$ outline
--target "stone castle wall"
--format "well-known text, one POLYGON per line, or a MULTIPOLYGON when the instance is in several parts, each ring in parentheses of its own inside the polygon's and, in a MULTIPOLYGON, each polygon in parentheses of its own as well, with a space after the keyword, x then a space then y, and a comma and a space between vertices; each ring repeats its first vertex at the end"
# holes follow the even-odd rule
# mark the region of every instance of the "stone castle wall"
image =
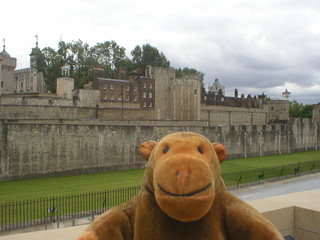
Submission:
POLYGON ((0 180, 4 180, 83 173, 132 168, 144 167, 145 163, 138 151, 141 143, 151 139, 158 140, 169 133, 179 131, 189 131, 201 133, 210 139, 210 141, 223 143, 228 149, 228 158, 255 156, 319 149, 319 130, 314 122, 310 119, 293 119, 289 125, 243 125, 209 126, 203 121, 191 121, 187 122, 181 121, 140 121, 134 122, 128 121, 76 120, 1 120, 0 127, 0 180))
MULTIPOLYGON (((191 121, 196 121, 199 114, 196 112, 200 111, 200 121, 204 121, 208 122, 208 126, 231 125, 237 125, 241 124, 248 125, 262 125, 268 123, 268 114, 265 109, 253 108, 249 109, 245 108, 214 106, 201 105, 201 109, 195 110, 193 116, 190 115, 195 103, 191 103, 183 108, 178 108, 175 104, 171 111, 167 111, 168 115, 161 117, 168 117, 159 119, 158 118, 159 109, 144 109, 136 108, 137 105, 125 103, 123 109, 120 103, 114 107, 104 107, 103 102, 99 105, 94 102, 87 106, 78 104, 74 104, 72 100, 66 99, 52 98, 22 98, 3 98, 0 107, 1 118, 6 119, 92 119, 137 120, 168 120, 175 113, 175 120, 183 120, 183 117, 190 117, 191 121)), ((180 98, 180 103, 183 104, 183 98, 180 98)))
POLYGON ((267 124, 269 120, 268 115, 267 107, 261 108, 247 108, 233 107, 217 106, 201 105, 201 114, 200 118, 201 120, 210 122, 210 125, 237 125, 241 124, 246 125, 260 125, 267 124))
MULTIPOLYGON (((126 108, 125 104, 123 108, 114 108, 92 107, 78 107, 69 105, 65 106, 61 105, 60 107, 53 106, 55 102, 67 103, 70 100, 64 100, 60 99, 58 100, 54 99, 52 105, 49 104, 47 98, 44 105, 0 105, 0 113, 2 119, 67 119, 111 119, 115 120, 128 119, 133 120, 154 119, 154 110, 146 110, 142 109, 126 108)), ((29 103, 33 99, 28 99, 29 103)))
POLYGON ((320 122, 320 103, 313 105, 313 117, 319 124, 320 122))

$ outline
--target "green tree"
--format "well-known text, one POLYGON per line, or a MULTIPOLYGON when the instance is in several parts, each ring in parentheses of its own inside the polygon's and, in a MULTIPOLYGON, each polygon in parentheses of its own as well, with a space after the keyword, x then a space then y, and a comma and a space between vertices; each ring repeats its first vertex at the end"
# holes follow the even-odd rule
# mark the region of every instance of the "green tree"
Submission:
POLYGON ((68 43, 67 46, 68 53, 66 54, 67 58, 66 57, 66 62, 69 66, 71 71, 70 72, 71 76, 74 78, 75 82, 75 88, 82 88, 83 85, 89 82, 90 78, 90 74, 89 74, 92 67, 89 63, 91 63, 93 59, 90 59, 92 50, 87 43, 84 43, 80 40, 79 40, 75 42, 68 43))
POLYGON ((313 105, 304 105, 301 110, 300 114, 302 118, 312 118, 313 109, 313 105))
POLYGON ((142 67, 142 50, 140 46, 138 44, 131 52, 132 58, 133 56, 132 61, 135 67, 140 66, 138 67, 142 67))
POLYGON ((176 69, 176 76, 178 77, 182 77, 184 75, 194 74, 202 76, 201 77, 201 83, 203 88, 204 86, 204 82, 203 84, 205 74, 204 73, 193 68, 189 68, 187 67, 182 69, 180 68, 176 69))
POLYGON ((132 50, 131 55, 133 56, 132 60, 134 64, 134 65, 137 69, 141 69, 144 72, 148 65, 167 68, 165 67, 170 67, 170 63, 167 59, 166 56, 155 47, 154 47, 149 44, 146 44, 141 47, 138 45, 132 50))
POLYGON ((61 67, 63 66, 63 62, 61 58, 58 54, 53 48, 47 47, 43 49, 42 49, 41 53, 38 54, 36 58, 37 70, 38 72, 42 72, 44 76, 46 87, 48 91, 52 92, 56 92, 56 79, 61 76, 61 67))
MULTIPOLYGON (((136 69, 144 72, 147 66, 150 65, 160 67, 170 67, 170 63, 164 54, 154 47, 149 44, 142 45, 142 47, 138 45, 132 50, 132 60, 126 56, 126 49, 120 46, 114 41, 107 41, 99 43, 92 47, 80 40, 67 43, 61 40, 58 44, 58 50, 48 47, 39 52, 37 59, 37 68, 39 72, 43 72, 48 91, 55 92, 56 90, 56 79, 61 76, 61 67, 67 64, 70 68, 70 75, 75 81, 75 88, 82 88, 84 84, 92 81, 93 75, 93 69, 98 66, 103 68, 107 78, 118 78, 120 69, 128 73, 136 69)), ((203 83, 204 73, 192 68, 188 68, 180 69, 180 68, 176 70, 178 78, 184 74, 200 74, 203 83)))
POLYGON ((289 115, 290 117, 303 118, 312 118, 313 105, 303 105, 302 103, 298 103, 295 99, 294 101, 290 102, 289 115))
POLYGON ((105 41, 107 42, 99 43, 93 47, 92 51, 92 55, 94 59, 98 66, 103 67, 105 72, 105 76, 109 78, 115 78, 117 77, 121 67, 128 64, 127 63, 128 59, 125 54, 125 48, 121 47, 114 41, 105 41))
POLYGON ((301 110, 302 104, 298 103, 295 99, 294 101, 290 102, 289 112, 289 116, 292 117, 298 117, 300 116, 300 112, 301 110))

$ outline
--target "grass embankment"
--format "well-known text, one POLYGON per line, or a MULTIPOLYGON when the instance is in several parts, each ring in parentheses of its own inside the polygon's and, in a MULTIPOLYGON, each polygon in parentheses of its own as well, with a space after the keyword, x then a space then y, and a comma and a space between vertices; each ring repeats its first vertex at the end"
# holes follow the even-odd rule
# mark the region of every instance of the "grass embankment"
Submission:
MULTIPOLYGON (((135 170, 131 170, 93 174, 48 178, 4 182, 0 182, 0 203, 12 202, 56 196, 97 191, 107 189, 121 188, 122 187, 140 185, 144 174, 144 169, 139 169, 135 170)), ((222 172, 225 173, 238 172, 248 170, 279 166, 309 161, 320 160, 320 151, 311 151, 299 153, 267 156, 263 157, 255 157, 244 159, 234 159, 225 161, 222 165, 222 172)))
POLYGON ((275 167, 284 165, 293 164, 301 162, 306 162, 320 160, 320 151, 307 151, 309 152, 304 152, 288 154, 278 155, 274 155, 259 157, 254 157, 243 159, 234 159, 225 161, 222 165, 222 172, 225 173, 237 172, 256 169, 263 168, 275 167))

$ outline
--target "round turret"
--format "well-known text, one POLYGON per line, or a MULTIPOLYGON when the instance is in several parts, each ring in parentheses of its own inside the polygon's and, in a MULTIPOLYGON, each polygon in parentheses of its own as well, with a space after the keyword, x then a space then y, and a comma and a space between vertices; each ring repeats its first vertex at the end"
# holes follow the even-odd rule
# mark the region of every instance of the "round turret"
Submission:
POLYGON ((6 53, 5 46, 5 39, 3 39, 3 45, 4 43, 3 48, 3 50, 0 54, 1 57, 4 58, 11 58, 10 54, 7 52, 6 53))
POLYGON ((0 55, 4 58, 11 58, 10 54, 8 53, 4 50, 0 53, 0 55))
POLYGON ((286 91, 282 93, 282 99, 285 100, 289 100, 290 102, 291 95, 291 94, 292 93, 288 92, 287 88, 286 91))

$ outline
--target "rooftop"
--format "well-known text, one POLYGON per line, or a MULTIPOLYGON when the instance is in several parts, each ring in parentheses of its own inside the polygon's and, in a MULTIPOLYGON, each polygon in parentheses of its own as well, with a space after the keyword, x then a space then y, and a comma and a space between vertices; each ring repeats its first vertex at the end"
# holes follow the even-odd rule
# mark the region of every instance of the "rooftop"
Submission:
POLYGON ((129 83, 129 81, 128 80, 124 80, 110 79, 102 78, 98 78, 98 80, 105 81, 121 82, 125 83, 129 83))

